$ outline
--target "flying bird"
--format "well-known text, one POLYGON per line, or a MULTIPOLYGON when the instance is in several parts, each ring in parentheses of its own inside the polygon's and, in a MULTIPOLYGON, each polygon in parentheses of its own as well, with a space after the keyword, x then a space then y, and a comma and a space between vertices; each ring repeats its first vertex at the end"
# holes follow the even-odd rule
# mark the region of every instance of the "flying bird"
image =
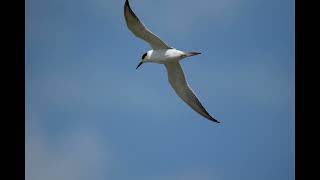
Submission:
POLYGON ((181 51, 169 46, 162 40, 156 35, 150 31, 136 15, 131 8, 128 0, 126 0, 124 6, 124 14, 127 26, 132 32, 137 37, 142 39, 147 42, 153 48, 142 55, 141 61, 136 68, 137 69, 144 63, 153 63, 164 64, 166 68, 169 82, 175 91, 177 95, 195 111, 206 118, 214 122, 221 123, 211 116, 203 106, 191 88, 186 80, 184 73, 179 61, 185 58, 201 54, 200 52, 187 52, 181 51))

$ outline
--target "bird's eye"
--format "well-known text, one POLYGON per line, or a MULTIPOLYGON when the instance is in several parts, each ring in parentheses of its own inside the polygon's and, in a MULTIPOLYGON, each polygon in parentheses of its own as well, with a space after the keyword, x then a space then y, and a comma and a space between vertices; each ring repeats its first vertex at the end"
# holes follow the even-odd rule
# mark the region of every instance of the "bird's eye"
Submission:
POLYGON ((147 55, 147 53, 144 53, 142 57, 143 60, 147 55))

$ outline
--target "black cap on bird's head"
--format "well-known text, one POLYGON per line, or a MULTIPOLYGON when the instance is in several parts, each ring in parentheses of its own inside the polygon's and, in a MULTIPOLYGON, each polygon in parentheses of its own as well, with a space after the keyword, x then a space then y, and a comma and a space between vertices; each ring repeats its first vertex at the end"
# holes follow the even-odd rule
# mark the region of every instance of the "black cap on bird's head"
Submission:
POLYGON ((147 55, 147 52, 143 54, 141 59, 143 60, 147 55))
POLYGON ((141 60, 141 61, 136 68, 137 70, 143 63, 143 61, 147 55, 147 52, 143 54, 141 60))

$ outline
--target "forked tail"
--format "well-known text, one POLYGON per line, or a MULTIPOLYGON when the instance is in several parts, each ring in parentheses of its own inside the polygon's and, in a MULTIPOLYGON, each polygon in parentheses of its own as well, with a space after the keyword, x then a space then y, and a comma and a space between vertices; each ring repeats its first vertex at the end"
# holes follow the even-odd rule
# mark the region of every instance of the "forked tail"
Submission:
POLYGON ((186 52, 186 56, 189 57, 201 54, 200 52, 186 52))

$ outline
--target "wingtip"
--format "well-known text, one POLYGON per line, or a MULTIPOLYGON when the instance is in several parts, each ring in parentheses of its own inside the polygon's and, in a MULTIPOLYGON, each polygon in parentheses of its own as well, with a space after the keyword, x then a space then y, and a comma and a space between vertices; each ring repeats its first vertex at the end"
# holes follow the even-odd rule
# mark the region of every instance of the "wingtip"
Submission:
POLYGON ((207 115, 202 115, 205 117, 209 120, 214 122, 217 123, 221 123, 219 121, 214 118, 204 109, 206 114, 207 115))
POLYGON ((136 19, 136 22, 137 20, 140 24, 141 23, 139 19, 136 15, 131 8, 128 0, 126 0, 124 6, 124 15, 128 26, 128 19, 127 15, 128 17, 127 13, 131 14, 131 17, 136 19))
POLYGON ((129 6, 130 8, 128 0, 126 0, 124 4, 124 8, 128 7, 129 6))
POLYGON ((126 8, 132 9, 130 7, 129 1, 127 0, 126 0, 124 4, 124 10, 126 10, 126 8))
POLYGON ((212 121, 217 123, 221 123, 219 121, 213 118, 212 121))
POLYGON ((210 118, 207 118, 210 120, 217 123, 221 123, 219 121, 214 118, 210 116, 210 118))

